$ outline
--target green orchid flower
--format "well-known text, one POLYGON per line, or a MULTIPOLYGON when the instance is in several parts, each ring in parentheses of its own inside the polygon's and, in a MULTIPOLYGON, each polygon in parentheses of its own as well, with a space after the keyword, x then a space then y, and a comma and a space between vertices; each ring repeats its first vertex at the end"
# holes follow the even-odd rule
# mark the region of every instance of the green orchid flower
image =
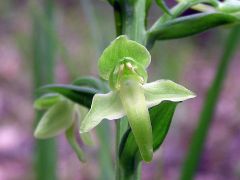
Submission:
POLYGON ((103 79, 108 80, 112 91, 106 94, 95 94, 89 111, 83 120, 80 126, 80 133, 84 133, 89 131, 99 124, 104 119, 113 120, 122 118, 126 115, 128 118, 129 123, 139 149, 142 159, 147 162, 151 161, 153 156, 152 137, 152 128, 148 108, 155 106, 166 100, 170 101, 179 102, 195 97, 194 93, 184 87, 169 80, 159 80, 151 83, 147 83, 147 73, 146 69, 150 63, 151 58, 150 54, 146 48, 137 42, 130 40, 125 36, 120 36, 110 44, 104 51, 99 60, 99 69, 100 75, 103 79))
MULTIPOLYGON (((54 137, 63 133, 65 133, 66 138, 78 157, 79 160, 85 162, 85 157, 84 153, 78 144, 76 140, 75 133, 75 125, 79 126, 80 122, 83 118, 87 112, 87 109, 74 103, 66 98, 58 94, 54 93, 48 93, 37 99, 34 103, 34 107, 39 110, 46 110, 39 122, 34 132, 34 136, 39 139, 45 139, 54 137)), ((81 136, 83 143, 88 145, 92 145, 92 140, 91 142, 90 134, 84 132, 81 136)))

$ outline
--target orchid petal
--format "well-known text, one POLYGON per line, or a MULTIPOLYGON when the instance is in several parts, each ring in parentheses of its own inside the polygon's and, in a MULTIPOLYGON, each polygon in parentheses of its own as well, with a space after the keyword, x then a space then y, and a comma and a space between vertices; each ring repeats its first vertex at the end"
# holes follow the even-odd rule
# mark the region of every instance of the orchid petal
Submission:
POLYGON ((100 58, 98 63, 99 71, 100 76, 104 79, 109 80, 109 77, 111 73, 119 62, 124 58, 131 58, 145 68, 147 68, 150 63, 151 59, 150 53, 148 51, 144 46, 134 41, 128 39, 126 35, 121 35, 113 41, 112 42, 103 52, 100 58))
POLYGON ((63 132, 67 129, 72 125, 74 119, 73 116, 74 112, 73 103, 70 103, 72 102, 65 100, 61 100, 63 101, 60 101, 51 107, 43 116, 38 124, 34 134, 35 137, 41 139, 50 138, 55 136, 58 135, 63 132))
POLYGON ((155 106, 159 104, 163 101, 166 100, 174 102, 178 102, 183 101, 188 99, 193 98, 196 96, 194 93, 182 86, 169 80, 159 80, 157 81, 156 81, 143 85, 145 92, 144 92, 148 108, 155 106))
POLYGON ((111 92, 107 94, 96 94, 93 98, 92 105, 90 110, 85 117, 82 122, 80 128, 80 133, 88 132, 89 131, 96 126, 104 119, 112 120, 117 119, 118 119, 124 116, 125 113, 124 112, 120 99, 117 93, 118 92, 111 92))

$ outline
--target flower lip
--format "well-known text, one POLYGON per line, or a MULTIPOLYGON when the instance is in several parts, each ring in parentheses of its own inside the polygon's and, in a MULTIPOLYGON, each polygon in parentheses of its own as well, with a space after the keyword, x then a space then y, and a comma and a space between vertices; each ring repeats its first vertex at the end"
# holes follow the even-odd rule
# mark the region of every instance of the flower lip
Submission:
POLYGON ((143 160, 148 162, 151 161, 153 153, 152 136, 152 130, 150 118, 144 94, 144 89, 143 89, 141 84, 133 77, 129 77, 128 79, 124 79, 120 82, 121 84, 119 92, 120 99, 121 101, 122 107, 127 116, 128 120, 130 126, 134 136, 140 152, 141 156, 143 160))

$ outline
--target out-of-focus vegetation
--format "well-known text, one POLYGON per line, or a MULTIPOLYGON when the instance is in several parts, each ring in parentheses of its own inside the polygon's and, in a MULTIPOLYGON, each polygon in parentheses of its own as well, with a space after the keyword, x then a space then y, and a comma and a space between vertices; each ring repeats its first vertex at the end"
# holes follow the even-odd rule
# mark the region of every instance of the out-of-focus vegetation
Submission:
MULTIPOLYGON (((46 44, 44 48, 49 47, 53 40, 55 51, 55 66, 54 70, 55 82, 62 83, 69 83, 78 76, 85 75, 97 75, 97 60, 100 53, 115 36, 114 22, 112 9, 106 2, 97 0, 65 0, 55 1, 53 17, 55 22, 46 21, 43 8, 25 0, 17 1, 0 1, 0 130, 0 179, 35 179, 36 173, 33 160, 35 145, 32 130, 34 120, 34 111, 32 105, 34 84, 33 67, 34 58, 37 54, 32 50, 35 43, 43 40, 46 44), (35 28, 34 17, 38 17, 37 23, 42 27, 35 28), (43 37, 38 31, 43 28, 47 37, 43 37)), ((178 179, 180 175, 180 170, 192 136, 197 124, 198 118, 205 94, 212 81, 218 63, 221 58, 223 44, 230 27, 225 27, 220 29, 215 29, 194 37, 183 39, 157 42, 151 52, 152 56, 152 62, 149 68, 149 79, 153 80, 161 78, 171 79, 185 85, 196 92, 198 96, 195 100, 184 103, 177 111, 174 117, 172 126, 165 142, 151 164, 144 164, 142 179, 178 179)), ((240 179, 240 159, 238 155, 240 147, 239 139, 240 135, 239 114, 240 86, 238 82, 240 62, 240 55, 238 51, 230 65, 217 108, 200 161, 196 176, 196 180, 240 179)), ((86 148, 87 154, 87 163, 83 164, 79 162, 67 143, 64 137, 60 136, 56 139, 58 143, 57 150, 58 158, 57 175, 59 179, 96 179, 100 177, 112 177, 112 170, 104 172, 106 166, 111 167, 111 152, 100 150, 98 145, 91 148, 86 148), (98 158, 102 164, 98 164, 98 158)), ((108 139, 103 142, 97 142, 104 147, 110 146, 114 150, 112 132, 107 132, 104 128, 95 132, 95 137, 101 136, 108 139)), ((155 4, 152 8, 149 20, 153 22, 161 13, 155 4)), ((51 65, 47 66, 41 70, 45 76, 51 65)), ((43 62, 48 59, 43 56, 38 60, 43 62)), ((51 78, 47 78, 47 83, 52 82, 51 78)))

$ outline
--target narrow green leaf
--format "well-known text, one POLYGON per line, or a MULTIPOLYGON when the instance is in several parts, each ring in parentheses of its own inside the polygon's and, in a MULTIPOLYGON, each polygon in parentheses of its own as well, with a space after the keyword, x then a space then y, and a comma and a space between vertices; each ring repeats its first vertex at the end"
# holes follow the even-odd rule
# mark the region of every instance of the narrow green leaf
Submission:
POLYGON ((49 108, 55 104, 60 100, 60 95, 55 93, 49 93, 47 94, 46 94, 42 96, 34 101, 34 108, 36 108, 38 110, 48 109, 49 108))
POLYGON ((176 107, 178 103, 177 102, 165 101, 158 106, 151 109, 150 112, 151 122, 154 127, 153 130, 153 148, 155 152, 160 146, 163 142, 168 132, 170 125, 172 121, 173 115, 175 111, 176 107))
MULTIPOLYGON (((177 104, 176 102, 165 101, 160 104, 159 105, 154 107, 149 110, 151 123, 152 124, 153 138, 153 148, 155 152, 160 146, 164 140, 166 136, 169 129, 174 112, 177 104)), ((126 169, 131 172, 136 165, 136 162, 139 162, 141 158, 139 152, 135 139, 131 130, 130 128, 124 135, 121 142, 119 149, 119 154, 121 165, 126 169)), ((123 117, 126 118, 128 117, 123 117)))
POLYGON ((79 145, 76 138, 74 129, 74 125, 72 125, 72 126, 68 128, 65 134, 66 138, 67 138, 68 142, 76 154, 78 158, 81 162, 85 162, 86 160, 85 155, 83 151, 79 145))
POLYGON ((98 91, 92 88, 82 87, 77 86, 73 85, 68 85, 57 84, 53 85, 48 85, 44 86, 39 90, 41 90, 45 92, 49 92, 58 93, 71 100, 74 102, 75 102, 86 107, 90 108, 92 101, 93 96, 98 92, 98 91))
MULTIPOLYGON (((56 45, 54 40, 50 34, 45 30, 41 24, 40 19, 45 19, 47 23, 52 25, 52 29, 54 32, 55 20, 54 21, 55 13, 55 1, 43 0, 41 1, 28 1, 29 5, 25 12, 25 13, 29 13, 27 17, 32 18, 32 24, 30 21, 29 25, 32 26, 32 32, 28 34, 30 35, 32 34, 31 42, 29 44, 32 48, 30 51, 29 61, 32 66, 33 78, 34 91, 41 86, 46 84, 53 83, 54 79, 55 60, 56 50, 56 45), (40 15, 38 16, 33 13, 32 9, 40 15)), ((35 146, 33 154, 34 156, 33 169, 32 169, 35 173, 35 180, 57 180, 57 163, 58 159, 57 150, 57 145, 55 139, 50 139, 43 140, 35 139, 35 146)), ((42 112, 35 112, 36 118, 34 124, 35 127, 42 116, 42 112)), ((38 98, 37 94, 34 95, 38 98)))
POLYGON ((229 66, 233 59, 233 55, 237 52, 240 41, 240 26, 235 27, 230 33, 226 42, 222 57, 220 61, 213 81, 211 85, 208 90, 208 91, 198 122, 197 128, 194 133, 192 139, 187 155, 182 167, 181 175, 180 180, 193 180, 196 173, 197 169, 207 136, 210 126, 212 122, 216 107, 218 101, 221 93, 224 81, 226 77, 229 66))
POLYGON ((145 10, 146 9, 145 11, 146 13, 145 12, 146 16, 147 17, 149 10, 152 4, 152 0, 146 0, 145 10))
POLYGON ((183 17, 177 18, 173 20, 167 21, 166 23, 156 26, 148 32, 147 47, 151 47, 156 40, 161 40, 172 39, 181 38, 197 34, 207 30, 221 25, 225 25, 235 23, 239 23, 240 21, 237 17, 230 15, 222 13, 199 13, 199 14, 183 17))
POLYGON ((145 68, 149 65, 151 57, 150 54, 146 48, 140 44, 134 41, 128 39, 126 36, 122 35, 123 36, 120 36, 111 43, 103 52, 103 53, 100 58, 98 64, 100 76, 104 79, 108 80, 111 73, 119 62, 124 58, 130 58, 134 60, 145 68))
POLYGON ((85 87, 93 88, 97 90, 101 90, 105 87, 103 87, 103 83, 98 79, 94 77, 88 76, 84 77, 81 77, 73 81, 73 85, 80 86, 87 86, 85 87))
POLYGON ((145 20, 143 21, 145 21, 144 25, 145 23, 145 28, 147 28, 148 24, 148 14, 152 4, 152 0, 146 0, 145 9, 145 20))
POLYGON ((38 124, 34 134, 35 137, 40 139, 44 139, 53 137, 63 132, 72 125, 73 121, 73 112, 74 114, 73 104, 69 101, 63 100, 52 106, 43 116, 38 124))
POLYGON ((160 7, 163 12, 169 15, 171 15, 171 13, 164 0, 156 0, 157 5, 160 7))

